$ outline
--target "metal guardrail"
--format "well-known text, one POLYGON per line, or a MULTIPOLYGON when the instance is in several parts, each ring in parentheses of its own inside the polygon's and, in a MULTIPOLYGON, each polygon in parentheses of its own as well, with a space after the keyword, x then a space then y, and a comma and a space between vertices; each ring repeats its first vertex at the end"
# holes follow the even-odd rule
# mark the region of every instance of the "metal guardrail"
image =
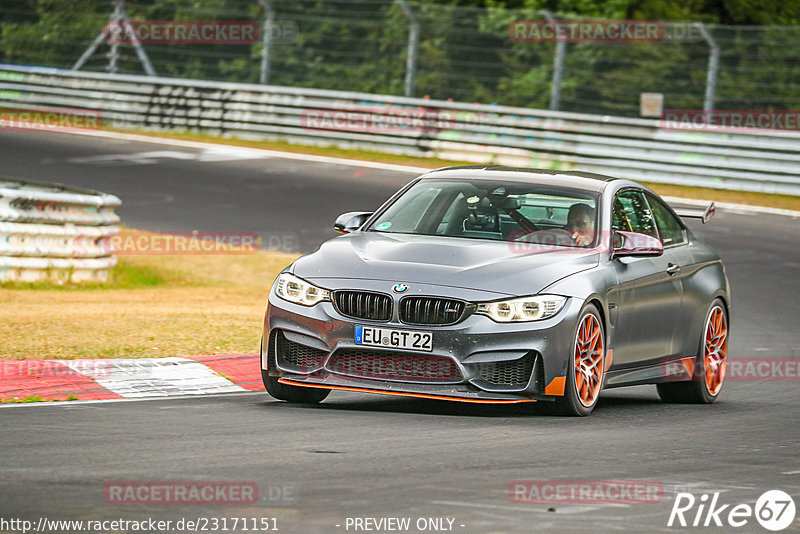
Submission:
POLYGON ((117 234, 119 218, 113 211, 121 202, 117 196, 58 185, 0 179, 0 281, 26 281, 51 280, 61 282, 106 281, 109 269, 118 261, 112 253, 111 237, 117 234))
POLYGON ((646 181, 729 189, 800 195, 800 132, 767 130, 733 132, 665 129, 658 120, 626 118, 326 90, 79 72, 44 68, 0 65, 0 106, 5 110, 91 110, 101 115, 105 126, 122 129, 195 130, 230 136, 287 141, 300 144, 331 145, 418 156, 540 168, 579 169, 646 181))

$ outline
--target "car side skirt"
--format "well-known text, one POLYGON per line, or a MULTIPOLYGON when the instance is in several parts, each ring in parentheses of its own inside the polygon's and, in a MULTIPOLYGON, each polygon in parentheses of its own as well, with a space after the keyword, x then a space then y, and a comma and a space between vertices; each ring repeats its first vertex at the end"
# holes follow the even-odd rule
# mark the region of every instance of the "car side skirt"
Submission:
POLYGON ((612 368, 607 373, 604 389, 645 384, 654 384, 668 382, 689 381, 698 379, 698 373, 702 374, 702 367, 698 368, 696 364, 696 357, 674 356, 656 360, 647 364, 622 368, 612 368))

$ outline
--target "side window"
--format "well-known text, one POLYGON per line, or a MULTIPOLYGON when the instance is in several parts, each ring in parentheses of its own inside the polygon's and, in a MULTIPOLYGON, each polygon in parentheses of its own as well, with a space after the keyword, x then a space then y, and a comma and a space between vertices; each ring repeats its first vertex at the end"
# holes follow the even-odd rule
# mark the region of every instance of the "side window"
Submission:
POLYGON ((685 236, 684 229, 682 225, 663 203, 651 195, 647 194, 647 199, 653 213, 660 235, 661 240, 664 246, 672 245, 681 243, 685 241, 685 236))
POLYGON ((624 191, 616 195, 613 205, 612 226, 612 230, 628 231, 642 233, 657 238, 658 234, 655 225, 652 213, 642 192, 636 191, 624 191))

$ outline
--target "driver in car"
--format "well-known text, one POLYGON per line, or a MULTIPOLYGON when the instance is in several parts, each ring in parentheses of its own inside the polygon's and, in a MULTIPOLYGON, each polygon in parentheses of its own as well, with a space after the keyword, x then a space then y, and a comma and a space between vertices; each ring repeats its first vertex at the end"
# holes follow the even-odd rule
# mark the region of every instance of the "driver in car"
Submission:
POLYGON ((578 203, 572 205, 569 209, 567 223, 564 228, 571 236, 576 246, 580 247, 589 246, 594 239, 594 221, 595 217, 594 210, 590 205, 583 203, 578 203))

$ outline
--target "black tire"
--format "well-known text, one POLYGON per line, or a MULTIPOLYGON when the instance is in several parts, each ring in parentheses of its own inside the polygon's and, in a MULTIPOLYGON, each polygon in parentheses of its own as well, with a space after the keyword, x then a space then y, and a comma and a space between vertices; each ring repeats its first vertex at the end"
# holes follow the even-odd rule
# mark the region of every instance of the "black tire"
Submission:
POLYGON ((668 403, 701 404, 706 404, 714 402, 714 398, 709 398, 705 392, 705 388, 702 381, 683 381, 681 382, 661 383, 657 384, 657 391, 660 398, 663 402, 668 403))
MULTIPOLYGON (((724 362, 727 355, 728 315, 724 303, 719 299, 715 299, 709 306, 706 314, 698 351, 694 363, 695 372, 692 381, 666 382, 657 384, 657 390, 662 402, 671 403, 700 404, 711 404, 717 400, 724 382, 724 371, 716 387, 710 386, 706 373, 706 358, 707 338, 709 334, 709 328, 713 328, 712 320, 713 314, 721 313, 725 331, 725 338, 721 348, 724 362)), ((715 384, 713 378, 710 383, 715 384)))
MULTIPOLYGON (((573 338, 572 351, 570 355, 564 395, 556 399, 552 407, 542 404, 546 411, 569 416, 587 416, 592 412, 597 403, 599 394, 602 389, 605 376, 605 356, 606 350, 605 331, 601 317, 597 309, 593 304, 588 304, 580 313, 573 338), (575 369, 576 352, 579 348, 579 338, 585 331, 581 329, 590 324, 592 328, 596 328, 600 343, 599 360, 592 365, 593 369, 599 367, 599 376, 593 374, 591 384, 584 381, 581 388, 578 387, 575 369), (583 395, 578 389, 584 390, 583 395)), ((598 351, 593 349, 587 356, 598 351)))
POLYGON ((268 394, 276 399, 292 403, 307 404, 315 404, 320 402, 326 398, 329 394, 331 390, 321 388, 292 386, 280 383, 276 377, 269 376, 268 371, 262 369, 262 379, 268 394))
MULTIPOLYGON (((306 387, 292 386, 280 383, 277 377, 270 376, 267 370, 262 369, 261 370, 263 384, 268 394, 276 399, 292 403, 307 404, 316 404, 324 400, 330 393, 329 389, 313 387, 306 387)), ((274 365, 275 357, 268 357, 268 363, 270 366, 274 365)), ((262 340, 262 352, 263 350, 263 338, 262 340)))

